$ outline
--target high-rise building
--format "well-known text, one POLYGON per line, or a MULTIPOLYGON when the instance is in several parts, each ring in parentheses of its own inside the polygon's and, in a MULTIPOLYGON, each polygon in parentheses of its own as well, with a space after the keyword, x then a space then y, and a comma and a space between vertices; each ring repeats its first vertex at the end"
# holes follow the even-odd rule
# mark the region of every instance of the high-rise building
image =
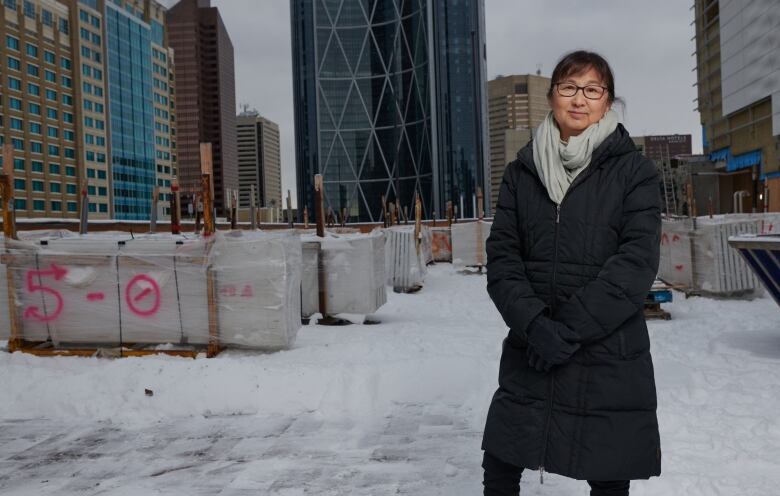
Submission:
POLYGON ((12 143, 14 151, 13 160, 16 215, 20 217, 77 217, 80 179, 77 134, 78 101, 75 92, 75 74, 79 67, 73 64, 76 47, 73 41, 69 7, 53 0, 4 0, 0 8, 2 15, 0 26, 0 143, 12 143))
POLYGON ((172 136, 172 87, 154 83, 153 44, 161 52, 170 52, 164 40, 164 8, 155 1, 97 0, 4 0, 2 32, 6 33, 1 68, 11 77, 9 89, 20 87, 18 97, 9 92, 9 126, 3 128, 3 134, 13 138, 19 120, 29 121, 30 137, 15 138, 19 154, 15 161, 17 168, 17 215, 25 217, 56 216, 77 217, 79 209, 79 192, 84 188, 90 197, 88 209, 92 218, 149 219, 152 189, 157 180, 169 183, 175 173, 172 136), (156 176, 156 157, 163 157, 168 150, 169 176, 156 176), (166 113, 160 121, 159 134, 156 141, 153 102, 160 102, 166 113), (20 70, 25 63, 25 81, 12 75, 17 59, 20 70), (25 60, 12 54, 16 45, 24 50, 25 60))
POLYGON ((299 214, 305 206, 314 211, 313 175, 323 174, 326 205, 339 214, 346 207, 350 218, 365 221, 380 221, 382 213, 381 196, 413 211, 415 194, 421 199, 425 218, 442 214, 445 202, 463 194, 470 213, 473 193, 484 181, 484 152, 481 144, 484 128, 484 26, 482 0, 455 3, 432 0, 383 0, 372 2, 349 0, 318 2, 291 0, 297 171, 299 214))
POLYGON ((493 193, 492 204, 494 208, 506 165, 515 159, 517 152, 529 142, 536 127, 540 125, 550 110, 547 95, 551 82, 550 78, 539 75, 512 75, 508 76, 500 76, 488 82, 489 131, 490 135, 490 180, 493 193))
POLYGON ((777 157, 780 144, 780 68, 776 61, 776 54, 780 52, 780 39, 775 34, 778 28, 777 12, 780 7, 779 1, 695 0, 695 10, 698 105, 702 126, 703 149, 710 159, 719 164, 721 172, 732 175, 734 191, 745 190, 750 196, 744 210, 763 209, 763 180, 770 189, 770 198, 780 196, 780 162, 777 157))
POLYGON ((261 116, 257 112, 245 111, 237 117, 238 160, 239 170, 239 207, 246 209, 250 207, 251 187, 255 187, 255 199, 257 207, 282 208, 281 170, 279 128, 277 124, 261 116))
POLYGON ((181 0, 168 11, 169 42, 175 53, 176 75, 176 149, 179 181, 184 194, 198 190, 201 172, 200 143, 212 143, 215 207, 219 213, 226 213, 225 189, 237 190, 239 184, 236 133, 236 115, 234 54, 231 40, 217 8, 210 5, 210 0, 181 0))
POLYGON ((175 136, 173 110, 172 62, 165 32, 165 8, 155 0, 68 0, 71 6, 73 19, 78 25, 78 60, 80 69, 79 92, 82 103, 84 156, 91 212, 105 213, 106 189, 110 195, 110 214, 116 219, 145 220, 151 217, 153 190, 159 184, 161 193, 158 218, 169 214, 170 184, 175 174, 175 157, 172 152, 175 136))
POLYGON ((473 211, 477 189, 483 190, 484 204, 489 211, 491 191, 489 183, 487 91, 484 0, 462 0, 456 3, 449 0, 431 0, 433 4, 433 36, 435 75, 437 146, 437 166, 434 170, 437 186, 434 190, 434 203, 439 212, 444 212, 447 200, 459 205, 463 199, 464 217, 474 217, 479 214, 473 211))

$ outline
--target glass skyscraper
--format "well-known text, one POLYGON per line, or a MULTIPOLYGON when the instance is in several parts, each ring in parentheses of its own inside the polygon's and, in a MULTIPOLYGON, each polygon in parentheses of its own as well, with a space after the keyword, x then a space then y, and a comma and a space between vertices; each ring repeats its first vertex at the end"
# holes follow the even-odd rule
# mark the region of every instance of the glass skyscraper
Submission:
POLYGON ((352 220, 379 221, 382 213, 381 198, 384 194, 388 201, 399 200, 402 207, 413 207, 415 193, 420 195, 426 216, 433 210, 433 160, 429 49, 429 15, 426 0, 317 0, 291 0, 292 13, 298 190, 299 213, 306 204, 313 217, 313 176, 320 172, 324 177, 325 201, 339 216, 346 207, 352 220))
POLYGON ((422 198, 424 217, 442 216, 446 200, 458 201, 452 192, 468 195, 468 213, 471 209, 471 192, 483 184, 485 163, 481 140, 484 133, 484 36, 482 0, 456 1, 412 0, 291 0, 298 195, 299 213, 307 205, 313 218, 313 176, 321 172, 325 185, 325 201, 338 215, 346 207, 351 220, 380 221, 382 209, 381 195, 412 210, 415 192, 422 198), (457 156, 458 163, 450 167, 438 155, 457 156), (437 113, 447 116, 441 128, 437 113), (432 83, 446 77, 445 84, 432 83))
POLYGON ((435 74, 438 159, 438 169, 436 193, 438 204, 442 206, 449 200, 459 207, 462 203, 464 217, 476 217, 475 204, 478 187, 483 191, 485 209, 489 210, 490 205, 489 162, 488 158, 489 144, 487 119, 486 78, 486 58, 484 16, 484 0, 430 0, 435 2, 433 20, 435 74))
POLYGON ((114 213, 117 220, 149 220, 152 205, 151 200, 156 178, 152 65, 151 26, 138 16, 119 7, 110 2, 106 2, 104 19, 107 42, 107 61, 111 148, 110 154, 112 175, 114 213))

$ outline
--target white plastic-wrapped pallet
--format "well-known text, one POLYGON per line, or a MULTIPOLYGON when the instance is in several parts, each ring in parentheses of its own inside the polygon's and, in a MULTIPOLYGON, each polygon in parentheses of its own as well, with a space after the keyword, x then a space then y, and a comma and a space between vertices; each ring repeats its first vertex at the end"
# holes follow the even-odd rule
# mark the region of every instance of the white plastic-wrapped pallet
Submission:
POLYGON ((329 234, 324 238, 308 235, 304 237, 304 269, 302 293, 302 316, 309 316, 319 311, 318 298, 318 263, 315 256, 321 243, 327 295, 327 310, 329 314, 371 314, 380 308, 386 301, 385 250, 385 238, 382 230, 376 230, 368 234, 351 234, 337 235, 329 234))
MULTIPOLYGON (((393 287, 394 291, 403 292, 418 289, 422 286, 426 272, 426 256, 423 246, 417 247, 414 236, 415 230, 413 226, 393 226, 385 230, 386 241, 385 246, 385 269, 387 277, 387 284, 393 287)), ((430 252, 430 244, 428 244, 428 252, 430 252)), ((425 229, 430 235, 430 229, 425 229)), ((430 237, 427 237, 428 243, 430 243, 430 237)))
POLYGON ((207 273, 209 241, 201 237, 164 234, 138 236, 118 242, 117 265, 120 302, 122 340, 126 343, 162 344, 162 343, 207 345, 209 337, 208 314, 207 273))
POLYGON ((51 341, 55 343, 90 343, 117 344, 121 342, 116 260, 120 235, 102 234, 83 236, 61 236, 55 233, 48 235, 29 235, 22 240, 9 243, 11 255, 15 258, 8 268, 9 277, 13 277, 17 305, 16 312, 21 338, 27 341, 51 341))
POLYGON ((452 263, 458 267, 462 267, 485 266, 487 263, 486 246, 486 241, 489 235, 492 224, 493 223, 479 220, 474 222, 464 222, 452 224, 451 231, 452 263))
POLYGON ((301 324, 301 242, 299 236, 290 232, 277 233, 234 231, 226 234, 218 233, 211 254, 211 264, 217 278, 217 286, 220 340, 222 345, 255 349, 273 350, 289 348, 294 342, 301 324))
MULTIPOLYGON (((9 305, 8 295, 6 265, 0 262, 0 340, 7 340, 10 334, 9 305)), ((0 256, 5 252, 5 242, 4 235, 0 232, 0 256)))

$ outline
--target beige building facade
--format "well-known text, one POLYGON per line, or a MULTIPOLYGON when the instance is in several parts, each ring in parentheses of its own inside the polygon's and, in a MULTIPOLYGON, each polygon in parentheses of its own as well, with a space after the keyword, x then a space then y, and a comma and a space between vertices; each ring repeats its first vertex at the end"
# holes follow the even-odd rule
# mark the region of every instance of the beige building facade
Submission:
POLYGON ((250 206, 251 186, 255 187, 255 199, 257 207, 274 208, 285 208, 282 201, 280 139, 279 128, 277 124, 261 116, 256 111, 245 111, 237 117, 238 164, 239 174, 239 207, 246 210, 250 206))

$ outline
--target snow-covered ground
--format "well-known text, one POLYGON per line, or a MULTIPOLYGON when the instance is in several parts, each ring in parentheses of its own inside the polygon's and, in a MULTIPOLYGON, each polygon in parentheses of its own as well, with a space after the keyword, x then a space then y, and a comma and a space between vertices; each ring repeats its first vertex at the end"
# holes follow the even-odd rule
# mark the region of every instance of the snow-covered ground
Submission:
MULTIPOLYGON (((343 495, 481 495, 481 434, 489 401, 496 386, 500 345, 506 330, 485 291, 485 276, 460 274, 447 264, 432 267, 422 292, 412 295, 389 294, 389 302, 376 315, 381 325, 337 327, 303 327, 294 350, 271 354, 227 352, 212 360, 153 357, 120 359, 44 358, 0 352, 0 495, 15 495, 343 495)), ((632 495, 780 495, 780 309, 768 297, 751 301, 724 301, 675 295, 676 301, 664 307, 673 314, 673 321, 650 321, 659 397, 659 415, 664 457, 662 478, 632 483, 632 495)), ((522 484, 522 495, 588 495, 587 484, 550 475, 541 487, 536 472, 528 472, 522 484)))

